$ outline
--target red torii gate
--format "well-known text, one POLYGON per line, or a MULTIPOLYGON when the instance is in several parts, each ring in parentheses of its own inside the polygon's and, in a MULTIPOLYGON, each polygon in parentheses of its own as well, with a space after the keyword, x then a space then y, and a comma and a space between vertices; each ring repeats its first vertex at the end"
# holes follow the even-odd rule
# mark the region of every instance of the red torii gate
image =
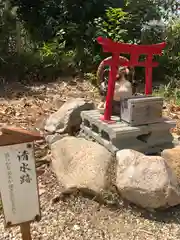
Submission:
POLYGON ((111 52, 112 54, 112 59, 106 61, 105 59, 104 63, 105 65, 109 65, 110 67, 109 77, 108 84, 108 90, 106 98, 106 103, 105 112, 103 118, 101 119, 110 123, 111 122, 112 106, 112 102, 114 93, 116 76, 118 68, 119 65, 124 66, 130 67, 141 66, 145 67, 145 94, 148 95, 152 94, 152 68, 158 66, 158 62, 153 62, 153 55, 162 55, 162 50, 165 48, 166 44, 165 42, 157 44, 149 45, 137 45, 122 43, 115 42, 110 39, 101 37, 97 37, 97 42, 101 45, 102 45, 104 53, 105 52, 111 52), (119 59, 119 56, 121 53, 130 54, 130 59, 129 61, 124 59, 119 59), (148 55, 146 56, 146 60, 144 62, 140 61, 139 60, 139 56, 143 54, 143 55, 148 55))

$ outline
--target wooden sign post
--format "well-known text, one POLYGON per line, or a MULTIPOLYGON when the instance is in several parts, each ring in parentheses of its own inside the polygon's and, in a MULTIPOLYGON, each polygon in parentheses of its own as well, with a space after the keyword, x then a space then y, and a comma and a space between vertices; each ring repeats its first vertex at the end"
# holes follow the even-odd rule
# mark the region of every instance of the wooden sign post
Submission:
POLYGON ((41 216, 40 213, 40 206, 37 180, 35 163, 34 152, 34 147, 33 142, 36 140, 40 140, 44 138, 37 132, 32 132, 17 128, 4 128, 0 130, 2 133, 0 136, 0 189, 4 215, 5 221, 5 227, 11 227, 19 225, 21 230, 23 240, 31 240, 30 223, 34 221, 40 221, 41 216))

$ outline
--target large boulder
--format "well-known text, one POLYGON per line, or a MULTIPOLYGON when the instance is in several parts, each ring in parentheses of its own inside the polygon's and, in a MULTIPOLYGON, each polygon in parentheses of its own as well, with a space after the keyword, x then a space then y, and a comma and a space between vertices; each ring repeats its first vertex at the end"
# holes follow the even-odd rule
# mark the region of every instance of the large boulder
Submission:
POLYGON ((75 189, 79 189, 95 194, 99 195, 105 190, 106 190, 109 184, 109 179, 108 172, 112 157, 110 153, 102 146, 94 142, 88 141, 82 138, 77 138, 68 136, 56 142, 51 145, 52 157, 52 167, 60 182, 63 187, 65 192, 70 192, 75 189))
POLYGON ((94 105, 93 102, 88 102, 81 98, 74 98, 69 100, 61 106, 59 110, 51 115, 46 121, 45 128, 45 130, 49 132, 50 133, 67 133, 71 134, 72 132, 77 131, 80 129, 81 119, 81 111, 94 109, 94 105))
POLYGON ((136 151, 127 149, 128 150, 124 150, 118 151, 116 156, 117 160, 117 166, 116 185, 120 193, 123 197, 131 202, 148 209, 166 208, 170 206, 174 206, 180 204, 180 188, 176 177, 170 168, 162 157, 158 156, 146 156, 143 154, 136 151))
POLYGON ((177 146, 177 147, 170 149, 166 149, 163 151, 162 151, 161 155, 172 169, 175 173, 179 182, 180 182, 180 146, 177 146))
POLYGON ((45 139, 49 146, 52 146, 50 145, 61 139, 65 137, 66 136, 68 136, 68 134, 62 134, 57 133, 53 134, 45 136, 45 139))

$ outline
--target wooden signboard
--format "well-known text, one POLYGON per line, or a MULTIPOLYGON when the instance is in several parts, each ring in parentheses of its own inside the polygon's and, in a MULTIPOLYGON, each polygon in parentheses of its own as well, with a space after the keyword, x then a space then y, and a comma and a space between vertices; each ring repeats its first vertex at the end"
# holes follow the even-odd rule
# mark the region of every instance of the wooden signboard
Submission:
POLYGON ((33 141, 37 140, 41 140, 43 137, 39 133, 26 131, 26 130, 10 128, 3 128, 0 137, 0 184, 1 198, 3 207, 5 222, 5 227, 10 227, 20 225, 21 229, 22 235, 23 240, 31 240, 30 227, 30 222, 40 220, 40 208, 37 179, 35 164, 34 152, 34 148, 33 141))

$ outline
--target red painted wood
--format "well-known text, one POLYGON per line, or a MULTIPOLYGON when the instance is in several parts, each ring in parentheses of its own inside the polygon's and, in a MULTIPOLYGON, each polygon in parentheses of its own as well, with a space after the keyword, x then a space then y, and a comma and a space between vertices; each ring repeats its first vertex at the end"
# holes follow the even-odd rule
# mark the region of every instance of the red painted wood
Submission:
POLYGON ((112 63, 109 73, 108 90, 106 98, 106 104, 104 116, 104 120, 107 121, 111 121, 112 107, 112 103, 114 92, 115 86, 115 82, 118 68, 119 54, 113 54, 112 59, 112 63))
MULTIPOLYGON (((141 61, 139 62, 135 60, 134 59, 132 63, 131 59, 130 61, 127 61, 119 60, 118 63, 119 66, 134 67, 134 66, 145 67, 147 66, 147 62, 146 61, 142 62, 141 61)), ((111 66, 113 64, 112 59, 110 59, 102 61, 104 62, 104 66, 105 65, 111 66)), ((160 64, 157 62, 151 62, 150 64, 149 62, 149 67, 156 67, 160 64)))
POLYGON ((19 128, 15 128, 7 127, 8 128, 3 128, 1 129, 0 140, 0 146, 3 146, 17 144, 29 142, 40 140, 44 139, 44 135, 43 137, 39 132, 35 131, 30 131, 23 129, 19 128))
POLYGON ((108 90, 106 100, 106 105, 105 109, 104 120, 110 122, 111 120, 112 107, 112 103, 114 92, 116 75, 117 73, 117 69, 119 65, 124 66, 130 67, 141 66, 145 67, 145 75, 146 79, 145 86, 145 94, 147 95, 152 94, 152 68, 158 66, 158 62, 153 62, 153 55, 162 55, 162 51, 165 47, 167 43, 163 42, 158 44, 146 45, 137 45, 121 43, 115 42, 110 39, 106 38, 102 38, 101 36, 97 38, 97 42, 103 47, 103 51, 112 53, 112 59, 109 59, 104 61, 104 65, 109 65, 111 68, 109 73, 108 90), (121 53, 130 54, 130 60, 128 61, 124 59, 119 59, 119 56, 121 53), (140 55, 143 55, 141 54, 146 55, 146 59, 144 62, 140 61, 139 60, 140 55))
POLYGON ((119 52, 120 53, 125 53, 134 54, 134 53, 139 55, 144 54, 150 54, 161 55, 162 53, 162 49, 164 49, 166 45, 166 43, 164 42, 158 44, 146 45, 140 45, 130 44, 115 42, 110 39, 101 37, 98 37, 97 40, 98 43, 103 46, 103 48, 104 52, 108 52, 115 53, 119 52))
POLYGON ((145 87, 145 94, 147 95, 151 95, 152 93, 152 68, 151 64, 153 59, 153 57, 154 56, 151 55, 147 56, 147 58, 145 72, 145 82, 146 80, 145 87))

